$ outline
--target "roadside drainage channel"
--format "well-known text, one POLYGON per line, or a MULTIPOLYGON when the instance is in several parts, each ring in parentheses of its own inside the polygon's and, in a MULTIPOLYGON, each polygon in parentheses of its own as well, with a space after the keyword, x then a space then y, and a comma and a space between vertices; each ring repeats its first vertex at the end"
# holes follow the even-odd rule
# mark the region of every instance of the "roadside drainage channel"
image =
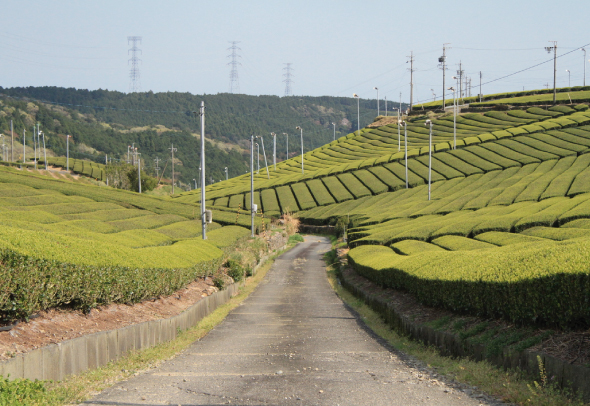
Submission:
POLYGON ((339 276, 339 280, 343 287, 361 299, 384 318, 386 322, 399 333, 429 346, 433 346, 439 349, 443 355, 459 357, 468 357, 477 361, 481 361, 485 359, 493 364, 506 369, 519 369, 526 372, 539 382, 540 378, 538 356, 542 360, 547 376, 561 388, 567 387, 575 393, 581 393, 584 401, 590 401, 590 368, 580 365, 574 365, 549 355, 526 350, 518 352, 506 347, 499 356, 486 357, 486 346, 482 344, 474 344, 463 340, 457 335, 414 322, 397 311, 394 305, 382 297, 372 294, 362 287, 355 284, 354 279, 358 276, 353 269, 343 269, 339 276))
MULTIPOLYGON (((235 283, 202 299, 181 313, 166 319, 153 320, 113 330, 99 332, 79 337, 36 349, 32 351, 17 355, 13 358, 0 362, 0 376, 7 377, 11 380, 21 378, 33 380, 62 380, 69 375, 75 375, 90 369, 96 369, 121 358, 132 351, 150 348, 162 343, 174 340, 179 332, 191 328, 238 293, 243 283, 235 283)), ((254 272, 275 254, 287 248, 286 244, 273 253, 261 258, 254 268, 254 272)))

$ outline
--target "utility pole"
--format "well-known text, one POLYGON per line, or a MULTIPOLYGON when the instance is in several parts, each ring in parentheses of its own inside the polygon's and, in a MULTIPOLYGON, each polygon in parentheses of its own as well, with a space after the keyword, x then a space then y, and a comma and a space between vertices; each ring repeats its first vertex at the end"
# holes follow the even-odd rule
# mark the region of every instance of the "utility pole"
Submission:
POLYGON ((154 159, 155 163, 155 169, 157 174, 157 178, 159 178, 159 172, 160 168, 159 167, 159 163, 160 159, 157 157, 154 159))
POLYGON ((480 82, 479 85, 479 102, 482 102, 482 73, 480 70, 479 75, 480 82))
POLYGON ((399 107, 399 113, 397 114, 401 114, 402 98, 402 92, 400 92, 399 107))
POLYGON ((288 138, 288 134, 286 133, 284 133, 282 134, 286 136, 286 153, 287 153, 286 157, 287 161, 289 158, 288 145, 289 147, 288 138))
POLYGON ((459 84, 459 97, 462 98, 463 98, 463 78, 464 70, 462 70, 462 63, 460 60, 459 64, 459 68, 457 71, 458 80, 459 84))
MULTIPOLYGON (((71 138, 71 135, 67 135, 66 137, 67 149, 66 166, 66 171, 69 171, 69 138, 71 138)), ((34 137, 34 134, 33 135, 34 137)))
POLYGON ((22 162, 25 163, 26 161, 26 129, 23 129, 23 157, 22 162))
POLYGON ((254 197, 254 135, 251 135, 250 143, 251 161, 250 170, 251 168, 250 174, 251 174, 250 178, 251 182, 250 194, 251 212, 251 237, 255 237, 254 216, 255 218, 254 197))
POLYGON ((45 170, 49 169, 48 168, 46 152, 46 146, 45 141, 44 132, 40 132, 40 134, 42 134, 43 141, 44 157, 45 170))
POLYGON ((387 98, 388 97, 384 96, 385 111, 385 115, 387 118, 387 98))
POLYGON ((336 124, 333 122, 330 123, 333 125, 333 139, 335 142, 335 132, 336 134, 335 128, 336 124))
POLYGON ((548 41, 553 43, 553 47, 545 47, 545 50, 549 53, 554 52, 554 82, 553 101, 554 106, 556 103, 556 70, 557 72, 556 65, 556 59, 557 45, 557 41, 548 41))
POLYGON ((174 186, 175 182, 174 173, 174 152, 178 151, 177 150, 177 148, 174 148, 173 145, 172 143, 170 148, 167 149, 171 150, 171 154, 172 170, 172 194, 174 194, 174 186))
POLYGON ((413 68, 414 57, 413 56, 413 51, 411 51, 411 55, 409 56, 410 60, 405 63, 410 63, 410 69, 409 67, 411 81, 410 79, 410 100, 409 111, 412 111, 413 103, 413 72, 415 71, 413 68))
POLYGON ((36 170, 37 168, 37 152, 36 133, 36 127, 34 124, 33 133, 34 152, 34 164, 36 170))
POLYGON ((206 232, 206 226, 207 222, 206 213, 206 205, 205 201, 206 197, 204 184, 205 180, 205 110, 204 101, 201 102, 199 113, 200 117, 201 137, 201 165, 202 169, 201 174, 202 185, 201 190, 201 211, 202 233, 202 239, 205 240, 207 239, 206 232))
POLYGON ((267 174, 267 178, 270 179, 268 166, 267 159, 265 152, 264 141, 262 136, 260 137, 261 139, 263 151, 263 155, 264 157, 266 170, 267 174))
POLYGON ((273 136, 273 161, 274 169, 276 172, 276 133, 272 132, 271 131, 271 135, 273 136))
POLYGON ((301 164, 302 174, 304 174, 304 158, 303 149, 304 151, 303 144, 302 127, 298 126, 297 125, 296 130, 300 130, 301 138, 301 164))
POLYGON ((228 169, 226 166, 224 169, 226 177, 226 180, 228 180, 228 169))
POLYGON ((137 159, 138 163, 138 190, 140 194, 142 193, 141 188, 141 161, 139 155, 141 155, 140 153, 136 152, 136 155, 138 155, 137 159))
POLYGON ((439 62, 439 66, 441 66, 443 73, 442 100, 442 104, 443 110, 444 112, 445 106, 445 94, 446 88, 445 84, 446 64, 446 53, 447 45, 449 45, 449 43, 444 43, 443 46, 443 53, 441 57, 440 56, 438 60, 439 62))
POLYGON ((586 86, 586 52, 585 48, 580 49, 584 52, 584 61, 583 78, 583 86, 586 86))
POLYGON ((11 119, 11 161, 14 162, 14 135, 13 126, 13 122, 11 119))
POLYGON ((379 91, 378 87, 374 87, 373 89, 377 91, 377 116, 381 115, 380 114, 379 97, 379 91))

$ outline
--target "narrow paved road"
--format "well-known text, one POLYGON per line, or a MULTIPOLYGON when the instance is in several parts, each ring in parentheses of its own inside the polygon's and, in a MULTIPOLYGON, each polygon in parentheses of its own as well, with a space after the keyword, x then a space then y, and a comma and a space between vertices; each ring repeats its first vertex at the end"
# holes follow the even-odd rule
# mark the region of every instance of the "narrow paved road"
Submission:
POLYGON ((319 237, 306 237, 306 241, 280 257, 259 287, 247 300, 206 336, 177 357, 158 368, 119 384, 103 392, 87 404, 122 405, 313 405, 480 405, 478 401, 448 388, 413 368, 369 333, 332 290, 327 280, 322 256, 330 247, 329 240, 319 237))

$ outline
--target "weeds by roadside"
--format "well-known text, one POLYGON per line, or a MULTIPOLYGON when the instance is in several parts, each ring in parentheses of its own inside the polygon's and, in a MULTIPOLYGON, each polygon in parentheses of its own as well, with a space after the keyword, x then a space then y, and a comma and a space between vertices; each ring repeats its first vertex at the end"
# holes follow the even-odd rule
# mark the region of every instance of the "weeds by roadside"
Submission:
POLYGON ((429 347, 398 334, 386 323, 378 313, 374 311, 362 300, 356 297, 341 286, 338 279, 339 263, 335 247, 340 247, 340 242, 332 241, 333 249, 325 254, 324 258, 328 266, 327 273, 330 284, 342 300, 358 313, 364 322, 371 330, 384 339, 394 348, 403 352, 422 362, 433 371, 448 378, 468 385, 502 400, 504 402, 522 405, 555 406, 580 406, 585 404, 581 399, 572 396, 569 391, 559 389, 547 379, 542 362, 538 362, 541 378, 540 382, 532 381, 522 372, 513 370, 507 371, 498 368, 486 361, 476 362, 466 358, 453 358, 441 355, 436 348, 429 347))

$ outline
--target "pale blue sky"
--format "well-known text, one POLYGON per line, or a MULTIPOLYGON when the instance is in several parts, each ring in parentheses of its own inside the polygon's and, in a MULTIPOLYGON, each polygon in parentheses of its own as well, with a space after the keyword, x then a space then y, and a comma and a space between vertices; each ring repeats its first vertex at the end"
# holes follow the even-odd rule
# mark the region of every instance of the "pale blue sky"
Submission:
MULTIPOLYGON (((409 100, 409 77, 407 57, 413 50, 415 57, 415 102, 432 98, 432 90, 439 98, 442 90, 442 71, 436 67, 444 43, 451 43, 448 52, 448 77, 453 76, 460 60, 473 85, 478 85, 480 69, 485 82, 550 59, 544 48, 550 39, 558 41, 558 54, 576 50, 558 60, 558 86, 568 86, 568 68, 571 72, 571 85, 581 85, 583 80, 583 51, 574 49, 590 42, 589 20, 590 6, 588 0, 556 1, 349 1, 345 0, 249 1, 153 1, 147 0, 55 1, 2 0, 3 23, 0 27, 0 85, 5 87, 20 86, 54 86, 129 91, 128 35, 143 36, 141 74, 142 90, 191 92, 195 94, 228 92, 229 86, 229 40, 241 41, 240 89, 242 93, 284 95, 282 68, 287 61, 293 63, 294 82, 292 88, 295 95, 351 96, 354 91, 364 98, 375 98, 374 86, 380 87, 381 98, 409 100)), ((554 79, 552 62, 485 86, 484 93, 540 88, 554 79)), ((590 51, 586 59, 586 69, 590 72, 590 51)))

